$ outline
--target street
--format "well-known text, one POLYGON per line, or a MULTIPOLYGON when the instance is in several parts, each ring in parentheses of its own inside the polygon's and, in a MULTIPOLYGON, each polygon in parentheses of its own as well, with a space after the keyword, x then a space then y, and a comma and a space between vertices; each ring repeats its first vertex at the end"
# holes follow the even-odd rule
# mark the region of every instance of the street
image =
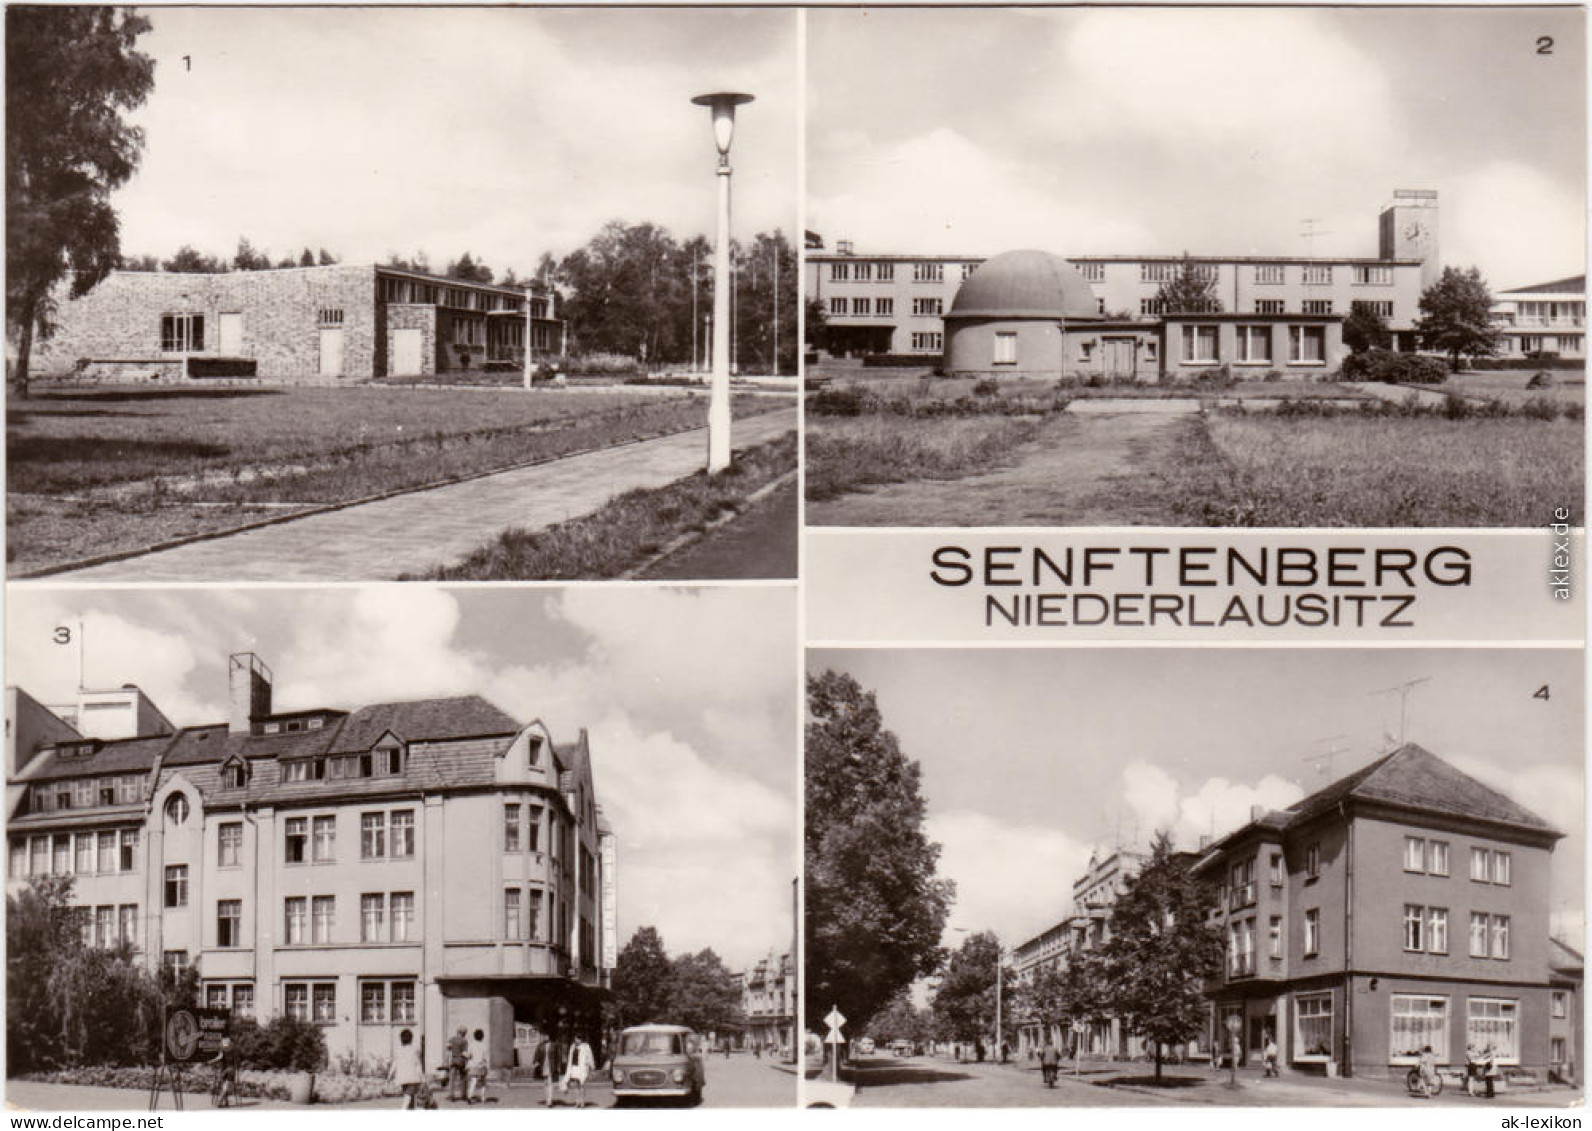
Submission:
MULTIPOLYGON (((721 1056, 709 1059, 702 1108, 795 1107, 797 1100, 795 1073, 775 1060, 757 1059, 746 1053, 737 1053, 727 1060, 721 1056)), ((53 1084, 8 1080, 5 1085, 5 1104, 8 1110, 55 1111, 142 1111, 147 1108, 148 1092, 140 1090, 53 1084)), ((538 1080, 489 1085, 487 1102, 481 1109, 528 1109, 542 1106, 546 1097, 545 1085, 538 1080)), ((588 1106, 612 1108, 615 1104, 606 1074, 598 1072, 588 1087, 588 1106)), ((399 1098, 395 1096, 340 1105, 315 1105, 316 1109, 397 1109, 399 1098)), ((295 1105, 282 1101, 243 1100, 241 1110, 294 1109, 295 1105)), ((185 1110, 204 1111, 211 1109, 207 1095, 185 1095, 185 1110)), ((447 1101, 445 1091, 437 1093, 439 1110, 474 1110, 447 1101)), ((555 1106, 561 1110, 574 1110, 571 1096, 555 1092, 555 1106)), ((170 1096, 162 1098, 162 1108, 171 1110, 170 1096)))
POLYGON ((1509 1110, 1521 1107, 1560 1108, 1580 1103, 1581 1093, 1567 1088, 1511 1092, 1491 1101, 1470 1097, 1456 1088, 1431 1101, 1409 1096, 1400 1080, 1360 1078, 1336 1079, 1292 1073, 1266 1080, 1257 1068, 1241 1069, 1234 1089, 1227 1087, 1227 1075, 1196 1066, 1165 1066, 1164 1076, 1176 1085, 1159 1089, 1148 1084, 1154 1066, 1141 1062, 1084 1062, 1082 1075, 1074 1076, 1070 1061, 1063 1064, 1055 1089, 1045 1089, 1036 1064, 957 1063, 953 1058, 926 1057, 875 1057, 854 1062, 851 1079, 859 1086, 852 1107, 940 1107, 1151 1106, 1160 1105, 1381 1107, 1435 1105, 1509 1110), (1134 1083, 1107 1087, 1105 1081, 1130 1079, 1134 1083))

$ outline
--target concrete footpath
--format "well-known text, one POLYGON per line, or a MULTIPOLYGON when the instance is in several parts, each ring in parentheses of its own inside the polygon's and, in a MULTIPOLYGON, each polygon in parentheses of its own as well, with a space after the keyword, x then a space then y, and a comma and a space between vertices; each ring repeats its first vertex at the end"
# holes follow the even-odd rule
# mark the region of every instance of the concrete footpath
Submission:
MULTIPOLYGON (((508 528, 536 530, 596 511, 617 495, 634 489, 661 487, 698 471, 705 461, 705 428, 366 503, 55 575, 52 580, 111 582, 342 582, 387 580, 455 562, 508 528)), ((797 409, 789 408, 734 421, 733 440, 736 451, 770 440, 796 428, 797 409)))

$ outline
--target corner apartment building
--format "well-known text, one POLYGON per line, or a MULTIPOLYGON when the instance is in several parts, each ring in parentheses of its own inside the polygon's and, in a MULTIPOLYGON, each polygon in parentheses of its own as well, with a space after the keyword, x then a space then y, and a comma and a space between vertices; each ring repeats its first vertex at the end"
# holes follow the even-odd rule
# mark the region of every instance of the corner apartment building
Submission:
POLYGON ((1585 358, 1586 280, 1583 275, 1522 287, 1494 295, 1494 316, 1503 340, 1499 356, 1509 358, 1549 357, 1585 358))
POLYGON ((251 376, 274 381, 330 384, 381 377, 434 375, 451 371, 522 367, 528 342, 533 358, 563 355, 567 328, 554 314, 552 293, 539 285, 517 288, 445 278, 383 266, 337 265, 206 274, 114 271, 80 299, 60 298, 55 333, 35 346, 39 374, 97 379, 178 381, 219 377, 251 376))
MULTIPOLYGON (((1213 281, 1214 293, 1226 315, 1346 317, 1356 304, 1365 304, 1385 318, 1399 349, 1414 349, 1420 293, 1439 277, 1437 193, 1426 190, 1397 190, 1378 218, 1378 254, 1374 257, 1191 256, 1196 268, 1213 281)), ((856 253, 851 241, 842 239, 834 252, 806 251, 806 297, 818 299, 826 314, 831 355, 921 354, 928 363, 946 347, 943 315, 950 311, 960 285, 984 262, 986 256, 952 255, 928 256, 856 253)), ((1183 260, 1179 254, 1065 256, 1091 286, 1098 314, 1114 323, 1157 324, 1163 315, 1155 298, 1162 284, 1175 277, 1183 260)), ((1210 361, 1244 361, 1236 352, 1210 361)))
POLYGON ((459 1025, 486 1030, 493 1066, 513 1063, 515 1033, 581 1030, 596 1043, 609 973, 613 836, 597 802, 587 736, 558 744, 542 722, 521 723, 477 696, 376 704, 358 709, 272 710, 272 673, 257 656, 239 653, 229 661, 229 718, 225 723, 173 728, 135 687, 117 692, 145 722, 135 735, 113 735, 96 730, 93 691, 81 694, 74 726, 18 689, 8 689, 8 891, 42 875, 71 875, 90 945, 132 944, 150 969, 198 969, 205 1003, 260 1020, 286 1013, 323 1026, 330 1053, 390 1058, 400 1030, 412 1027, 425 1042, 428 1068, 439 1063, 447 1034, 459 1025))
POLYGON ((1284 1063, 1299 1069, 1375 1075, 1405 1072, 1425 1044, 1433 1046, 1439 1065, 1464 1065, 1467 1044, 1493 1044, 1502 1067, 1530 1069, 1543 1077, 1550 1063, 1549 879, 1554 843, 1564 835, 1508 797, 1472 779, 1417 745, 1408 744, 1281 811, 1263 812, 1204 851, 1193 871, 1219 885, 1211 920, 1228 940, 1224 974, 1206 989, 1212 1005, 1210 1038, 1223 1048, 1236 1023, 1245 1059, 1258 1058, 1268 1033, 1275 1036, 1284 1063))
POLYGON ((743 1046, 789 1054, 796 1008, 796 984, 791 953, 777 954, 771 952, 751 966, 742 976, 742 1006, 747 1021, 743 1046))

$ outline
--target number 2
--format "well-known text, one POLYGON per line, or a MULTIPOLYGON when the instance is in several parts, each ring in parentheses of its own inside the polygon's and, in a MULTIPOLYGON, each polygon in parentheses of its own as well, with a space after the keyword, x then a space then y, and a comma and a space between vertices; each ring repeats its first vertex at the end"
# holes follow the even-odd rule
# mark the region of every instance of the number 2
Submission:
POLYGON ((1539 36, 1536 41, 1536 54, 1543 55, 1550 55, 1553 53, 1554 39, 1550 36, 1539 36))

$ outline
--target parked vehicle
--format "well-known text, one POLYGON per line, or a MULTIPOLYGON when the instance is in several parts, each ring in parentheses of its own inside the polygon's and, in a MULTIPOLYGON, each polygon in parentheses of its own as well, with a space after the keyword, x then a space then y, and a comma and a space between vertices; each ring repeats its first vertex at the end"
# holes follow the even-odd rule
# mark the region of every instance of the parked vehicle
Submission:
POLYGON ((637 1098, 657 1097, 681 1098, 692 1104, 700 1103, 705 1085, 705 1061, 701 1039, 690 1028, 675 1025, 649 1024, 624 1029, 619 1035, 610 1069, 616 1106, 637 1098))

